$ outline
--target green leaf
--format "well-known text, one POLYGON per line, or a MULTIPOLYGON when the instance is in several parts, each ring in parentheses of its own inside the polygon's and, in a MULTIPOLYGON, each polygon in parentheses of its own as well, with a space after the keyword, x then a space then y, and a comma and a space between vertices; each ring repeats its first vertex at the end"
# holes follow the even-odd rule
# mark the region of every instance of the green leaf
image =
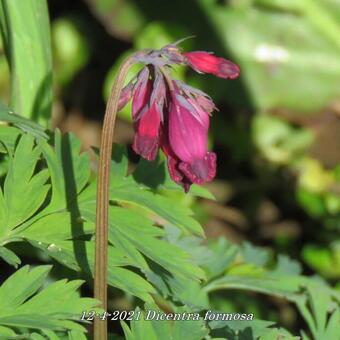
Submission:
POLYGON ((11 155, 14 153, 15 147, 19 138, 21 134, 21 132, 18 128, 9 126, 4 126, 0 125, 0 153, 7 153, 11 155))
MULTIPOLYGON (((94 242, 90 241, 63 241, 57 240, 53 243, 46 243, 42 241, 30 240, 29 242, 34 246, 42 250, 47 254, 65 266, 73 270, 79 271, 83 270, 89 273, 92 273, 94 254, 94 242)), ((109 251, 109 266, 113 267, 122 266, 132 266, 134 265, 128 257, 121 251, 109 245, 108 253, 109 251)))
MULTIPOLYGON (((158 238, 164 235, 164 231, 152 225, 152 222, 140 214, 130 210, 112 206, 111 205, 109 213, 109 239, 111 243, 131 257, 140 268, 147 271, 150 270, 142 255, 157 263, 174 276, 185 277, 195 280, 203 278, 204 274, 197 266, 193 265, 192 260, 188 254, 178 247, 158 238)), ((85 218, 89 219, 90 221, 95 222, 94 208, 89 205, 82 205, 81 210, 85 218)))
MULTIPOLYGON (((202 236, 203 232, 202 228, 198 222, 192 216, 192 212, 189 208, 177 203, 176 198, 169 198, 151 191, 151 188, 143 184, 140 184, 134 177, 134 173, 125 178, 127 169, 125 156, 120 153, 123 151, 118 148, 120 155, 114 156, 118 159, 122 159, 123 163, 119 165, 116 173, 116 169, 117 161, 113 160, 111 164, 111 177, 113 181, 110 186, 110 200, 115 201, 122 205, 135 206, 139 211, 143 211, 150 217, 154 215, 160 216, 159 222, 163 224, 168 223, 180 228, 184 232, 188 234, 192 232, 202 236)), ((79 197, 79 201, 80 207, 83 203, 90 202, 94 202, 96 194, 96 183, 94 182, 82 191, 79 197)))
POLYGON ((6 338, 4 337, 8 338, 16 336, 16 334, 12 329, 8 327, 0 326, 0 337, 6 338))
POLYGON ((189 253, 192 257, 195 263, 202 267, 208 275, 209 278, 222 274, 230 265, 239 251, 238 247, 228 241, 224 238, 220 238, 216 241, 209 240, 208 245, 204 245, 201 238, 192 235, 188 236, 183 236, 178 229, 171 226, 166 226, 165 228, 167 235, 166 237, 169 242, 178 246, 189 253))
POLYGON ((0 246, 0 258, 1 258, 9 264, 17 268, 18 266, 21 262, 19 258, 17 257, 15 253, 8 249, 3 246, 0 246))
POLYGON ((30 270, 28 266, 24 266, 7 279, 0 287, 0 325, 7 327, 38 329, 48 329, 61 331, 74 330, 85 332, 85 329, 73 320, 79 320, 83 310, 93 310, 99 302, 91 298, 80 298, 77 290, 83 281, 78 280, 68 282, 64 280, 57 281, 49 285, 48 287, 37 293, 44 282, 52 266, 41 266, 30 270))
POLYGON ((145 19, 135 3, 131 1, 129 1, 122 3, 116 0, 101 0, 97 1, 93 0, 89 0, 88 2, 93 13, 97 18, 103 22, 108 30, 118 36, 125 39, 129 39, 131 37, 142 28, 145 21, 145 19), (114 16, 108 14, 110 13, 114 13, 114 16), (125 24, 129 21, 129 25, 125 24))
MULTIPOLYGON (((283 8, 269 9, 262 5, 264 1, 250 1, 245 5, 213 4, 209 1, 201 0, 200 4, 215 28, 225 51, 230 52, 241 66, 243 80, 254 105, 258 108, 265 109, 284 107, 301 110, 317 110, 323 107, 333 99, 337 98, 339 94, 338 80, 340 75, 339 40, 340 24, 333 17, 333 12, 328 11, 326 5, 317 1, 289 1, 290 4, 298 4, 299 10, 297 15, 283 8)), ((279 2, 284 5, 287 1, 267 1, 273 8, 279 2)))
POLYGON ((339 324, 340 320, 339 305, 339 299, 337 303, 333 302, 332 299, 329 288, 323 284, 316 282, 309 282, 306 289, 308 299, 299 299, 296 301, 298 308, 308 324, 309 328, 315 339, 336 339, 339 333, 339 324))
POLYGON ((262 274, 252 275, 253 274, 248 275, 245 273, 242 275, 227 275, 221 278, 211 281, 204 289, 209 292, 221 289, 237 289, 253 291, 277 296, 285 298, 289 300, 294 301, 301 286, 303 286, 307 281, 307 279, 301 276, 278 275, 264 272, 262 274))
POLYGON ((49 22, 47 3, 45 0, 29 0, 22 2, 2 0, 0 8, 1 12, 0 21, 3 40, 7 58, 11 72, 11 107, 17 112, 26 117, 35 121, 42 122, 46 126, 49 122, 51 115, 52 91, 52 63, 49 22))
MULTIPOLYGON (((48 137, 46 133, 45 134, 45 129, 40 125, 24 117, 18 115, 14 113, 11 109, 0 103, 0 121, 9 123, 19 128, 23 131, 29 133, 34 137, 47 139, 48 137)), ((7 137, 3 134, 11 130, 4 131, 9 128, 1 126, 1 140, 7 137)), ((12 144, 14 149, 13 141, 16 141, 12 139, 12 144)))
POLYGON ((44 141, 41 142, 42 151, 47 163, 50 174, 52 185, 52 197, 49 206, 44 210, 44 214, 67 208, 71 209, 72 204, 81 190, 82 190, 89 180, 90 172, 89 156, 85 153, 80 154, 81 144, 79 140, 73 134, 66 134, 62 137, 59 130, 55 130, 54 145, 55 150, 44 141))
POLYGON ((7 231, 14 228, 32 216, 41 205, 45 199, 49 186, 45 184, 48 177, 47 171, 43 170, 35 174, 34 173, 41 151, 39 147, 34 145, 34 141, 32 137, 28 135, 22 135, 15 151, 13 158, 11 159, 8 172, 4 182, 3 197, 0 192, 0 207, 5 213, 2 218, 4 223, 0 232, 3 234, 7 231))
POLYGON ((252 124, 252 131, 254 138, 255 144, 266 158, 273 163, 284 164, 294 161, 303 155, 312 143, 314 138, 312 132, 306 129, 293 127, 287 122, 282 119, 265 114, 260 113, 256 114, 252 124))
POLYGON ((243 246, 242 247, 242 255, 245 261, 245 262, 254 264, 258 266, 264 266, 268 261, 269 256, 268 251, 259 247, 254 246, 248 242, 244 242, 243 246))
POLYGON ((209 332, 207 328, 203 319, 198 320, 186 320, 182 321, 182 320, 175 321, 173 329, 173 339, 175 340, 179 340, 184 339, 193 340, 205 338, 208 334, 209 332))
POLYGON ((209 327, 212 328, 212 334, 215 336, 220 336, 224 338, 231 339, 247 339, 270 340, 277 339, 288 340, 298 340, 301 338, 292 336, 287 330, 283 329, 271 328, 275 324, 269 321, 259 320, 254 319, 250 320, 245 319, 245 320, 217 321, 213 321, 209 322, 209 327))
POLYGON ((278 262, 276 267, 274 273, 291 275, 297 275, 301 274, 302 270, 301 265, 296 261, 291 259, 287 256, 283 255, 279 255, 278 258, 278 262))
MULTIPOLYGON (((141 311, 138 307, 135 312, 140 313, 140 319, 131 321, 130 328, 123 322, 121 322, 126 339, 131 340, 135 340, 152 339, 156 340, 167 339, 179 340, 186 339, 191 340, 202 339, 208 335, 208 330, 203 320, 176 320, 172 322, 164 320, 162 321, 156 320, 156 316, 166 314, 155 305, 146 305, 146 311, 141 311)), ((185 312, 180 308, 178 312, 185 312)))
MULTIPOLYGON (((128 269, 117 267, 120 266, 135 266, 135 263, 128 258, 124 253, 115 247, 109 246, 108 251, 108 281, 109 285, 119 288, 127 293, 138 297, 146 302, 152 302, 151 293, 155 293, 155 289, 141 276, 128 269)), ((49 255, 64 265, 74 270, 82 270, 93 276, 94 260, 94 242, 72 241, 57 241, 51 244, 44 243, 39 241, 31 241, 32 245, 43 250, 49 255)))
POLYGON ((25 238, 31 240, 37 240, 42 242, 53 243, 54 241, 71 239, 81 235, 90 234, 94 233, 94 224, 80 221, 74 221, 71 213, 67 212, 60 212, 58 213, 50 214, 43 217, 35 221, 30 225, 26 227, 23 231, 15 232, 11 235, 13 235, 25 238))
POLYGON ((154 213, 155 213, 167 222, 176 226, 181 229, 186 233, 192 232, 199 235, 203 235, 203 230, 199 223, 191 217, 192 213, 190 209, 182 205, 174 204, 174 201, 158 194, 139 188, 136 186, 116 188, 110 188, 110 199, 115 200, 119 202, 130 203, 154 213))
POLYGON ((63 16, 53 20, 52 27, 52 40, 54 49, 53 52, 55 75, 56 80, 62 85, 67 85, 73 78, 88 62, 90 54, 88 39, 85 32, 77 24, 77 19, 72 16, 63 16))
POLYGON ((3 283, 0 288, 0 315, 4 315, 5 310, 13 310, 19 306, 39 289, 45 280, 47 275, 51 268, 51 266, 42 266, 29 270, 29 266, 24 266, 16 272, 3 283))

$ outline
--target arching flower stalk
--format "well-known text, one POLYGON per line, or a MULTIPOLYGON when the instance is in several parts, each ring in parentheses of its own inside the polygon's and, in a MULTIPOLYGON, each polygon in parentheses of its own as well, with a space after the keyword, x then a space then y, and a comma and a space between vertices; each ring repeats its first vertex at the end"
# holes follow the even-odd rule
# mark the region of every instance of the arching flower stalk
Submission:
MULTIPOLYGON (((110 166, 114 128, 116 113, 126 105, 128 101, 132 98, 132 116, 134 124, 135 134, 132 147, 135 152, 147 160, 154 160, 160 148, 167 157, 167 166, 172 180, 179 184, 188 192, 192 183, 201 184, 211 181, 215 177, 216 171, 216 154, 207 150, 208 131, 210 115, 216 107, 209 95, 182 82, 171 77, 171 66, 176 65, 187 65, 199 73, 209 73, 221 78, 234 79, 239 76, 239 67, 230 61, 216 56, 211 53, 199 51, 191 52, 181 52, 177 45, 181 41, 168 45, 159 50, 148 49, 135 53, 122 64, 108 101, 104 120, 100 152, 98 176, 96 224, 96 243, 94 281, 94 297, 101 301, 103 310, 107 310, 107 253, 108 231, 109 181, 110 166), (141 63, 145 66, 131 82, 123 88, 124 80, 129 69, 134 63, 141 63)), ((94 340, 107 340, 107 322, 95 318, 94 325, 94 340)))

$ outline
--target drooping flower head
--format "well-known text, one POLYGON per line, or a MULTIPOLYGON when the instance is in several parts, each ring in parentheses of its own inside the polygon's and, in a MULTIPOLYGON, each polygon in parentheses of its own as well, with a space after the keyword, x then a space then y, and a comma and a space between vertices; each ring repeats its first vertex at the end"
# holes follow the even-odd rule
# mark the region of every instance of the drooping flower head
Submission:
POLYGON ((178 80, 173 80, 169 72, 171 65, 177 64, 188 65, 199 73, 209 73, 222 78, 236 79, 240 71, 237 65, 228 60, 215 56, 211 53, 198 51, 194 52, 181 52, 175 43, 166 46, 159 50, 145 50, 135 54, 136 61, 145 65, 135 78, 122 91, 118 106, 120 110, 132 97, 132 115, 135 131, 135 135, 132 148, 135 152, 147 160, 154 160, 160 147, 165 154, 170 176, 177 183, 183 186, 184 190, 188 193, 191 183, 201 184, 211 181, 216 175, 216 154, 207 150, 209 121, 212 111, 217 109, 209 95, 178 80))

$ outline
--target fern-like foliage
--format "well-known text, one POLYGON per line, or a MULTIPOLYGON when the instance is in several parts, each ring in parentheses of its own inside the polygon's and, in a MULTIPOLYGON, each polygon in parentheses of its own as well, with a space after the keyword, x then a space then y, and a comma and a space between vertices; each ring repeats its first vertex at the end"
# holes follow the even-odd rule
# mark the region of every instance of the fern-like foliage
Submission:
MULTIPOLYGON (((126 339, 200 339, 204 338, 249 339, 298 339, 284 329, 275 327, 274 322, 259 319, 238 321, 204 319, 205 312, 222 313, 229 312, 212 307, 212 296, 220 290, 242 290, 280 297, 296 305, 311 332, 300 334, 305 339, 335 339, 339 320, 339 294, 320 279, 303 276, 298 263, 280 255, 275 267, 270 267, 268 253, 247 243, 240 245, 231 244, 223 238, 205 244, 201 226, 193 217, 192 211, 184 204, 178 202, 180 188, 170 181, 163 161, 159 159, 153 162, 141 161, 130 174, 125 147, 115 145, 112 157, 109 218, 109 257, 108 280, 110 285, 141 301, 141 319, 122 324, 126 339), (148 321, 144 318, 148 310, 159 311, 160 301, 163 309, 176 313, 197 313, 200 319, 188 321, 148 321)), ((96 177, 91 168, 88 154, 81 152, 80 140, 70 134, 61 135, 57 130, 50 140, 27 132, 18 126, 0 126, 0 151, 3 155, 0 170, 1 177, 0 186, 0 257, 14 267, 18 267, 21 261, 12 244, 22 242, 29 243, 45 255, 86 278, 93 276, 94 258, 94 245, 93 238, 95 223, 96 177)), ((41 266, 30 270, 26 267, 21 268, 0 287, 0 334, 10 337, 27 335, 31 339, 80 339, 84 338, 84 327, 79 324, 81 312, 95 309, 95 300, 81 298, 75 293, 82 281, 58 281, 37 293, 51 267, 41 266)), ((202 188, 193 187, 193 195, 211 198, 210 194, 202 188)))
POLYGON ((70 340, 78 335, 80 339, 84 338, 84 334, 87 328, 74 321, 78 321, 82 312, 91 309, 96 310, 96 306, 98 302, 91 298, 83 298, 78 295, 77 290, 84 281, 78 280, 71 281, 63 280, 55 281, 40 291, 52 266, 40 266, 33 268, 29 268, 29 266, 24 266, 18 270, 4 282, 0 287, 0 338, 13 339, 20 338, 33 339, 46 338, 41 336, 44 334, 50 338, 59 339, 58 334, 65 333, 70 340))

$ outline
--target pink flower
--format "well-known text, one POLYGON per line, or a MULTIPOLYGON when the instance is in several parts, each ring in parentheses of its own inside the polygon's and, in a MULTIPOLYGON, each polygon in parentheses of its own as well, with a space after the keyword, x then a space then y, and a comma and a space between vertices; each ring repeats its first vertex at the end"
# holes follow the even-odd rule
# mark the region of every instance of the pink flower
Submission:
POLYGON ((216 154, 207 150, 209 121, 211 112, 216 110, 215 104, 207 94, 180 81, 172 79, 169 73, 171 65, 178 64, 188 64, 196 71, 202 73, 210 73, 222 78, 235 79, 239 74, 239 67, 230 61, 213 55, 207 52, 193 52, 181 53, 175 43, 158 50, 147 50, 139 52, 135 55, 136 61, 146 65, 139 73, 122 91, 119 103, 119 110, 132 98, 132 116, 136 133, 133 142, 133 150, 147 160, 155 159, 159 146, 166 155, 169 174, 173 181, 183 186, 184 190, 188 193, 191 183, 201 184, 211 181, 216 175, 216 154))
POLYGON ((180 94, 178 87, 173 94, 169 114, 168 131, 166 131, 169 138, 162 143, 162 148, 168 157, 168 167, 171 178, 176 182, 182 184, 185 190, 188 191, 191 183, 201 184, 211 181, 214 177, 216 173, 216 154, 207 151, 207 145, 209 122, 209 115, 195 103, 194 99, 187 99, 180 94))
POLYGON ((148 160, 152 160, 156 157, 158 149, 158 145, 160 122, 160 113, 155 102, 152 106, 150 102, 152 87, 152 82, 149 78, 149 72, 148 68, 144 68, 138 76, 134 91, 132 102, 132 115, 134 122, 134 127, 136 132, 132 146, 135 152, 148 160))
POLYGON ((188 64, 196 71, 200 73, 209 73, 221 78, 227 78, 234 79, 238 77, 240 72, 239 66, 224 58, 217 57, 210 53, 202 51, 196 51, 192 52, 184 52, 183 54, 186 59, 188 64))

